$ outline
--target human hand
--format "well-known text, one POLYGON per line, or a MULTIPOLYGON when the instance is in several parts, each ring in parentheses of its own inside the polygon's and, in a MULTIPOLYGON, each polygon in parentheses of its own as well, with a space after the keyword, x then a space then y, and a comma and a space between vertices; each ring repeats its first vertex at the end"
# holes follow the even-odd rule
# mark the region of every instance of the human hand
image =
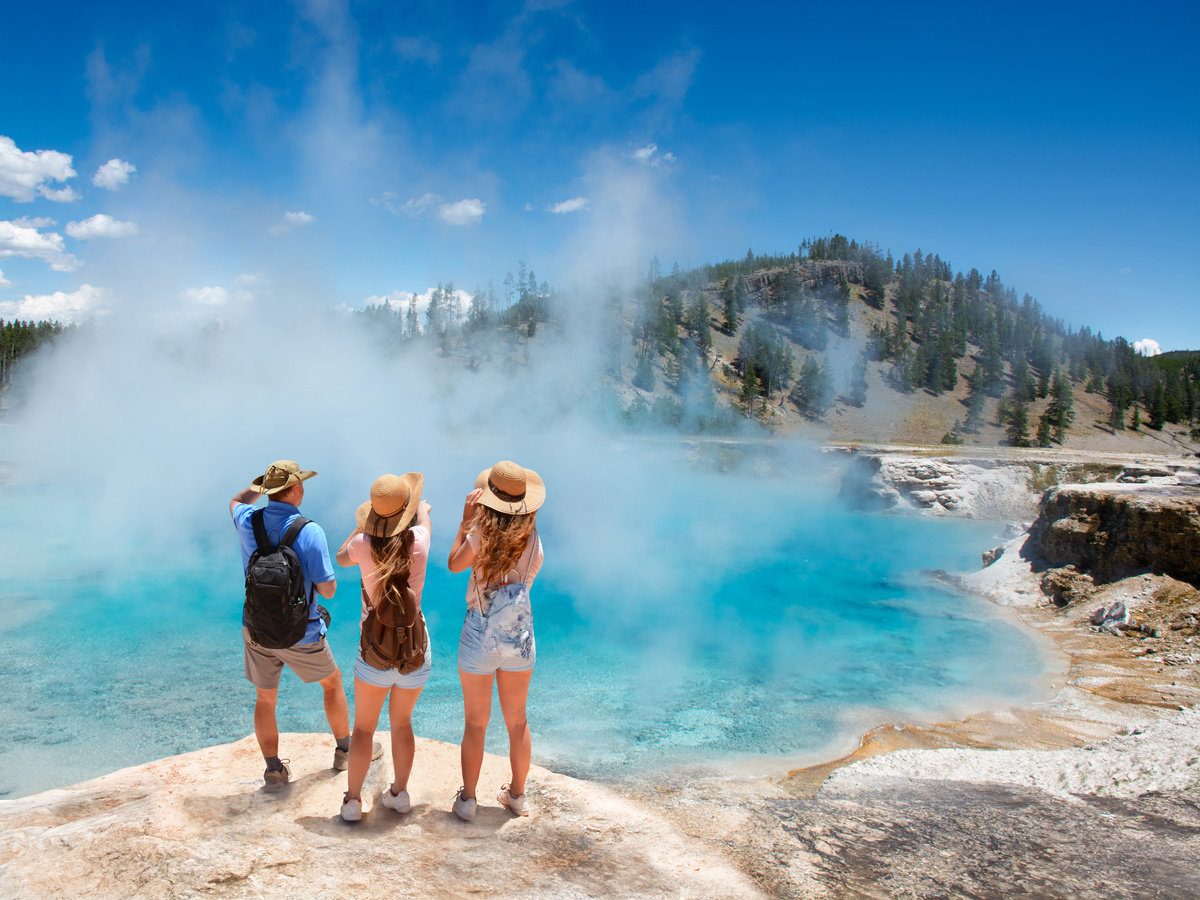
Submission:
POLYGON ((463 511, 463 516, 462 520, 464 525, 470 522, 474 516, 477 508, 478 502, 483 493, 483 489, 477 487, 467 495, 463 511))
POLYGON ((424 500, 420 500, 418 506, 418 514, 428 515, 431 510, 431 504, 424 500))

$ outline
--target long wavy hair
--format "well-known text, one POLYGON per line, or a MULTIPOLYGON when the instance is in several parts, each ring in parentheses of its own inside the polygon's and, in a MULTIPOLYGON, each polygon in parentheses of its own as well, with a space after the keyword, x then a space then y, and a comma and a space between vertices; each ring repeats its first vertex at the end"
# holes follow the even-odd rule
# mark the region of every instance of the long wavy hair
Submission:
POLYGON ((534 531, 536 523, 536 512, 524 514, 509 514, 478 505, 469 529, 479 534, 480 546, 473 568, 482 576, 482 585, 490 585, 499 581, 516 565, 534 531))
POLYGON ((408 577, 411 570, 414 536, 411 528, 406 528, 398 534, 391 537, 370 536, 371 555, 376 567, 376 579, 377 606, 386 602, 401 605, 405 595, 409 590, 408 577))

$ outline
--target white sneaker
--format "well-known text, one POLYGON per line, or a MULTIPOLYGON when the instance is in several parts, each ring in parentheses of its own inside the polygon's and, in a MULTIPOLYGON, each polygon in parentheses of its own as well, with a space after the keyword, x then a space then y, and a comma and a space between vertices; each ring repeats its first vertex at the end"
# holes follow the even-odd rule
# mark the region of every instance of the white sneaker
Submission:
POLYGON ((361 800, 352 799, 346 794, 341 809, 340 815, 343 820, 347 822, 356 822, 362 820, 362 807, 361 800))
POLYGON ((530 813, 530 809, 527 803, 525 794, 517 795, 512 795, 509 789, 509 784, 504 784, 498 793, 497 800, 503 805, 509 808, 512 812, 518 816, 528 816, 530 813))
POLYGON ((401 814, 408 813, 411 808, 410 798, 407 790, 402 790, 397 794, 393 794, 390 788, 383 792, 380 801, 383 806, 390 808, 401 814))
POLYGON ((456 793, 452 807, 454 813, 463 821, 470 822, 474 820, 476 813, 477 801, 473 798, 465 798, 462 793, 464 789, 460 787, 459 792, 456 793))

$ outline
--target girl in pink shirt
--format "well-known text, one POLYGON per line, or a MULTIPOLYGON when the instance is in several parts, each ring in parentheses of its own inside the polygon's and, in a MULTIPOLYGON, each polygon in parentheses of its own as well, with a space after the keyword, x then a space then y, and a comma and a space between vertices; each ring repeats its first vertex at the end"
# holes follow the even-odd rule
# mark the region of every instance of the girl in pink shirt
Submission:
POLYGON ((359 507, 356 514, 357 527, 345 540, 335 556, 341 566, 359 565, 362 575, 363 623, 371 609, 383 603, 401 604, 406 613, 420 619, 417 633, 425 632, 425 657, 415 670, 405 673, 396 668, 378 669, 365 660, 361 646, 354 668, 354 724, 349 755, 348 784, 340 816, 347 821, 359 821, 362 814, 361 791, 370 763, 375 730, 384 700, 390 698, 391 745, 395 780, 380 798, 383 805, 404 814, 411 809, 407 786, 415 751, 415 740, 411 724, 412 711, 431 672, 432 654, 420 606, 431 538, 430 504, 420 499, 424 476, 413 471, 403 476, 383 475, 372 484, 370 500, 359 507))

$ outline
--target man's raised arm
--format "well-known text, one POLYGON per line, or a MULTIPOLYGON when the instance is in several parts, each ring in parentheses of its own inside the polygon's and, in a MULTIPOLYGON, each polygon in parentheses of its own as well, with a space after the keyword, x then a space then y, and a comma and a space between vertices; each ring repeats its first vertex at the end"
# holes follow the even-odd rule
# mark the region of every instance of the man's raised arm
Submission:
POLYGON ((253 487, 247 487, 232 498, 229 505, 230 513, 232 514, 235 506, 239 504, 253 504, 262 495, 258 489, 253 487))

